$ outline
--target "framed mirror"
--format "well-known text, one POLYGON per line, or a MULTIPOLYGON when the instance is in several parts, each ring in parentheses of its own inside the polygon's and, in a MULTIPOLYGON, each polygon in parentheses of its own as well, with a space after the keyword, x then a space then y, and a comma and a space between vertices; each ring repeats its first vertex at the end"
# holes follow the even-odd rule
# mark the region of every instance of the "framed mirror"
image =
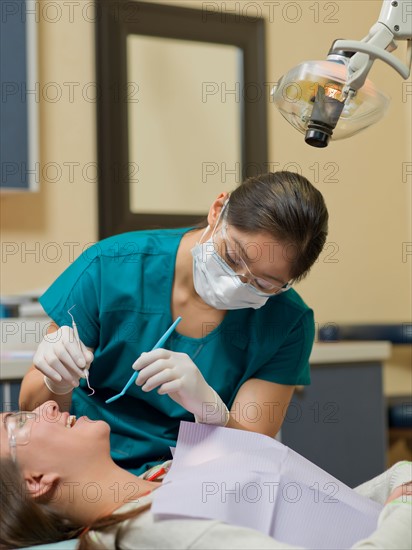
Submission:
POLYGON ((99 211, 99 238, 137 229, 188 226, 198 223, 206 214, 212 201, 220 192, 233 190, 245 177, 266 171, 267 155, 267 138, 264 19, 207 11, 205 3, 200 10, 152 3, 117 0, 97 3, 96 42, 98 105, 97 114, 99 181, 98 191, 99 211))

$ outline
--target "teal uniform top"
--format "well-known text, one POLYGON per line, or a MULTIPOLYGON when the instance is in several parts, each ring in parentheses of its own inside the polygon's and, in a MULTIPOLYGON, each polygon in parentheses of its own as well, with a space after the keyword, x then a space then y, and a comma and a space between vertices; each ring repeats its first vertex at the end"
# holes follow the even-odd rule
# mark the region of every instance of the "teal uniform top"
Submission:
MULTIPOLYGON (((40 299, 43 309, 58 326, 72 325, 68 310, 75 305, 72 311, 82 343, 94 349, 94 360, 90 368, 90 383, 96 392, 92 397, 84 379, 73 392, 71 414, 107 421, 111 428, 111 451, 114 461, 122 467, 136 474, 142 473, 152 466, 171 458, 169 446, 175 446, 180 420, 194 421, 194 416, 166 395, 158 395, 156 390, 147 393, 134 384, 123 397, 110 404, 105 404, 105 400, 120 392, 133 372, 132 365, 142 352, 149 351, 172 323, 171 303, 176 255, 182 237, 190 228, 135 231, 107 238, 90 247, 62 273, 40 299)), ((309 358, 314 338, 313 312, 295 291, 291 290, 271 298, 259 309, 228 310, 222 322, 214 327, 206 326, 204 338, 191 338, 174 331, 163 347, 169 350, 186 353, 198 367, 208 384, 212 386, 230 409, 238 391, 246 380, 255 378, 287 385, 310 385, 309 358)), ((268 403, 248 407, 249 411, 238 411, 240 422, 242 415, 251 422, 261 416, 268 403)), ((274 402, 271 410, 282 415, 274 402)))

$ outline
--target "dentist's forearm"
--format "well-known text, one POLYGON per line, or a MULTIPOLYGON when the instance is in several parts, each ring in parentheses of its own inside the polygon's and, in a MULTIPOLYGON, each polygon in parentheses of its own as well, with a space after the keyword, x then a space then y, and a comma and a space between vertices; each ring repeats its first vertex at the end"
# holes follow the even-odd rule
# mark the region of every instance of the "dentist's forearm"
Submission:
POLYGON ((232 413, 229 417, 229 420, 227 424, 226 423, 226 427, 230 428, 243 430, 247 431, 251 431, 251 430, 233 418, 232 413))
POLYGON ((25 376, 22 382, 19 398, 19 404, 20 410, 32 410, 47 401, 52 400, 56 402, 62 412, 71 410, 70 409, 72 398, 72 390, 70 393, 62 395, 55 394, 48 389, 44 382, 44 375, 33 366, 32 366, 25 376))

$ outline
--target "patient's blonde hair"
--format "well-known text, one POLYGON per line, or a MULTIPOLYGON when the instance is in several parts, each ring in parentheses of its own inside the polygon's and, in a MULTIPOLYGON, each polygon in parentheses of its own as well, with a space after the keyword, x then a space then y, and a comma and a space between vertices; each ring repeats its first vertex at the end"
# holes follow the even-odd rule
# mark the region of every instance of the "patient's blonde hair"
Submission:
MULTIPOLYGON (((143 507, 123 514, 113 514, 99 519, 90 526, 77 524, 66 519, 55 513, 47 502, 39 502, 33 499, 27 491, 25 481, 17 465, 7 458, 1 458, 0 463, 0 550, 7 550, 42 544, 54 543, 79 537, 78 550, 95 550, 102 548, 91 540, 90 531, 104 531, 118 524, 135 517, 150 507, 150 503, 143 507)), ((121 528, 116 533, 115 548, 119 547, 121 535, 121 528)))

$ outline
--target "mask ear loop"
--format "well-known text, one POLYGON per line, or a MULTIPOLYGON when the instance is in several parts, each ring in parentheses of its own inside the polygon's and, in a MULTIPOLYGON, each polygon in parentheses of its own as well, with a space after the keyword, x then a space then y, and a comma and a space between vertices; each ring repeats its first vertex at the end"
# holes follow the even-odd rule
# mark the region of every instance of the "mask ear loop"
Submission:
POLYGON ((211 237, 212 238, 215 233, 218 226, 221 218, 222 218, 225 211, 227 207, 229 200, 229 196, 224 203, 216 221, 211 237))
MULTIPOLYGON (((228 196, 222 207, 215 224, 210 238, 212 239, 215 233, 218 226, 220 220, 228 204, 230 196, 228 196)), ((202 241, 207 232, 210 228, 210 225, 208 225, 202 234, 199 240, 199 244, 202 244, 202 241)))

